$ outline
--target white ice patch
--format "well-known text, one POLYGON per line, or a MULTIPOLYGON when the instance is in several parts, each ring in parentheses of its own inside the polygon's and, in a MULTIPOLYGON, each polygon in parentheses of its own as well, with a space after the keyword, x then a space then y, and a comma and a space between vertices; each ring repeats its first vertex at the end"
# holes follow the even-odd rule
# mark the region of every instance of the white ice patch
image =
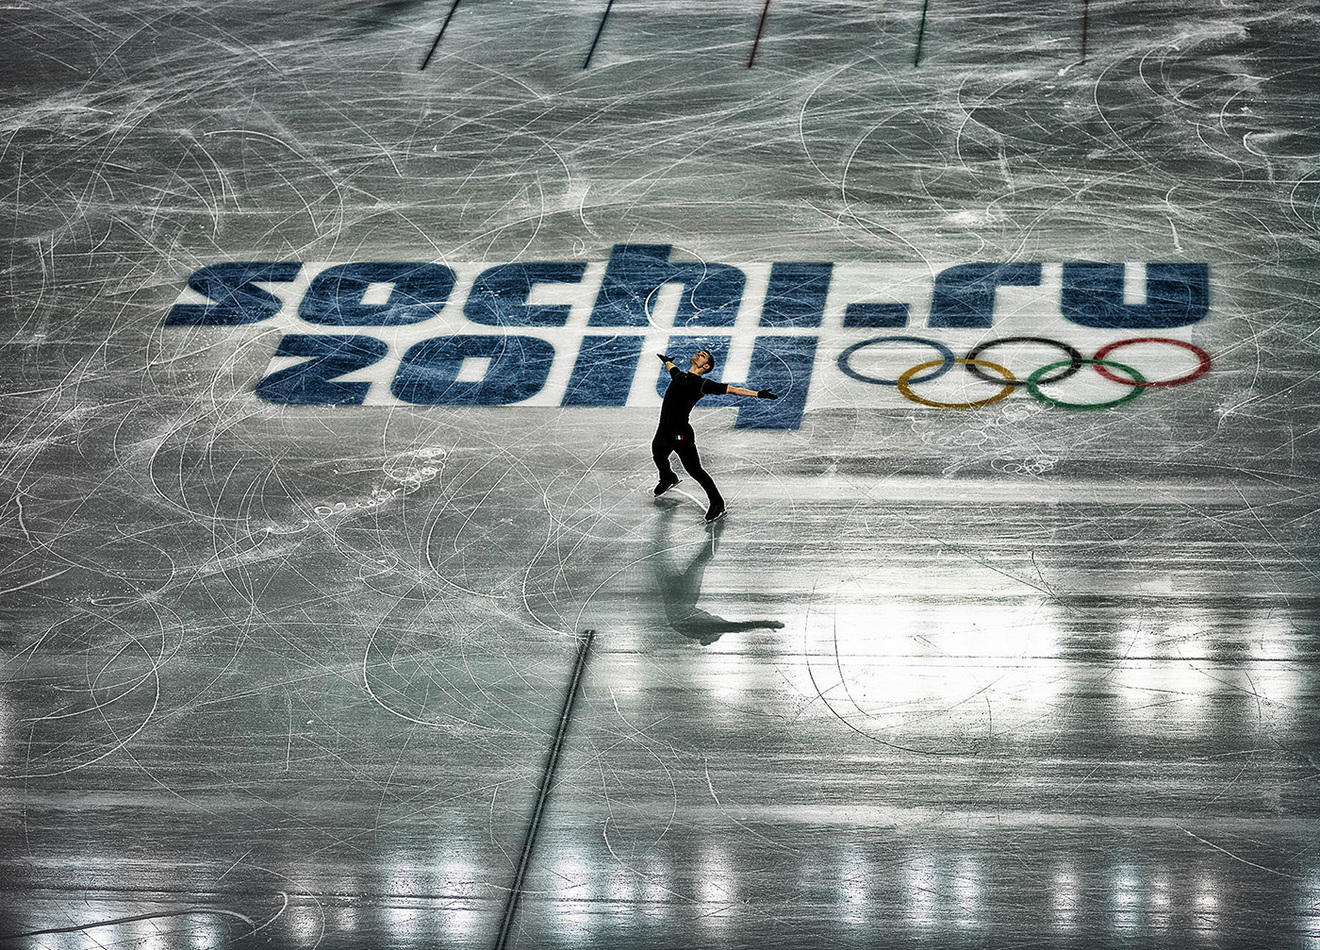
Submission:
POLYGON ((470 357, 464 359, 455 377, 456 381, 478 383, 484 380, 488 374, 491 361, 489 358, 477 357, 470 357))
POLYGON ((382 306, 387 304, 394 289, 394 284, 390 282, 376 282, 368 285, 362 294, 361 303, 365 306, 382 306))

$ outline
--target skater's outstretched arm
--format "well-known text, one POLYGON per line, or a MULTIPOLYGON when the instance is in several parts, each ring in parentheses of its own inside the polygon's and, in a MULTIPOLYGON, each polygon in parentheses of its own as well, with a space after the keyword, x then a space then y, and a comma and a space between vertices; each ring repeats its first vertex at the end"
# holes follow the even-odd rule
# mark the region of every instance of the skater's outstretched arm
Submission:
POLYGON ((768 390, 754 391, 746 388, 729 385, 727 391, 729 394, 749 397, 772 399, 778 399, 779 396, 768 390))

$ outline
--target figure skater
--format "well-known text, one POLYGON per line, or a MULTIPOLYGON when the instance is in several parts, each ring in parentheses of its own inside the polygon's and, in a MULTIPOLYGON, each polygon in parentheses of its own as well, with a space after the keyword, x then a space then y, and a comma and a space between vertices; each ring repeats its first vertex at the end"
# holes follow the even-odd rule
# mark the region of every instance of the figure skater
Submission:
POLYGON ((690 411, 703 396, 728 394, 777 400, 777 395, 767 390, 755 391, 703 378, 714 368, 715 360, 708 350, 700 350, 691 357, 689 372, 681 371, 667 355, 657 354, 670 374, 671 380, 664 395, 658 427, 652 442, 652 454, 661 479, 653 491, 658 498, 680 482, 669 462, 669 455, 676 452, 685 470, 702 486, 708 497, 709 507, 704 517, 708 524, 725 515, 726 505, 713 480, 701 465, 689 419, 690 411))

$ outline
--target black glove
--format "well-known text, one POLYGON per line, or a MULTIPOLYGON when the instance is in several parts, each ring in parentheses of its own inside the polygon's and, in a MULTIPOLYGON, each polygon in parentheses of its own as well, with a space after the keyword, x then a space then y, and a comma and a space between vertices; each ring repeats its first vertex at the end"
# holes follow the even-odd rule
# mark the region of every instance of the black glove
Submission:
POLYGON ((777 400, 779 396, 771 391, 767 390, 762 390, 757 393, 758 398, 777 400))
POLYGON ((669 363, 673 361, 666 355, 661 353, 657 355, 662 363, 669 363))

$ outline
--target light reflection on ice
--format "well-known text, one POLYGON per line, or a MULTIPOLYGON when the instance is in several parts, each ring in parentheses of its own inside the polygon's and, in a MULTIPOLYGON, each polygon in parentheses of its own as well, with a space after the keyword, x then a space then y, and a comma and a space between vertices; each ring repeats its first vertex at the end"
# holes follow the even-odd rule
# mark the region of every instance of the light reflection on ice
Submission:
POLYGON ((728 853, 724 848, 714 845, 707 845, 701 852, 694 870, 694 880, 697 898, 704 904, 727 904, 735 902, 738 898, 737 869, 728 853))
POLYGON ((615 867, 610 870, 608 888, 607 893, 611 901, 623 903, 634 903, 639 897, 639 881, 637 875, 631 871, 620 867, 615 867))
POLYGON ((288 915, 287 927, 301 944, 309 945, 315 943, 324 932, 324 916, 321 908, 314 905, 291 909, 288 915))
POLYGON ((941 895, 937 893, 937 881, 931 858, 923 855, 916 856, 906 869, 905 877, 908 917, 915 926, 925 929, 936 923, 938 908, 941 902, 941 895))
POLYGON ((1159 928, 1168 926, 1172 901, 1170 893, 1168 876, 1164 873, 1160 873, 1153 876, 1149 885, 1148 902, 1150 910, 1150 920, 1152 925, 1159 928))
POLYGON ((455 938, 469 938, 477 932, 481 914, 472 903, 460 901, 448 901, 443 905, 442 916, 444 931, 455 938))
POLYGON ((593 875, 591 864, 584 856, 574 853, 565 853, 554 857, 551 866, 553 885, 556 896, 568 899, 585 899, 591 896, 591 886, 593 875))
POLYGON ((911 720, 927 721, 932 712, 953 718, 980 717, 986 700, 994 703, 996 720, 1010 725, 1017 717, 1037 716, 1055 705, 1065 673, 1057 654, 1057 631, 1047 611, 1034 604, 961 606, 938 611, 900 602, 875 606, 863 603, 839 604, 829 616, 820 618, 812 629, 811 647, 829 659, 812 659, 810 669, 800 671, 796 680, 802 689, 816 689, 854 715, 860 714, 873 726, 898 729, 911 720))
POLYGON ((957 914, 957 923, 961 926, 974 926, 980 922, 980 911, 982 882, 980 868, 974 859, 966 855, 959 862, 954 872, 953 885, 956 896, 957 914))
MULTIPOLYGON (((474 896, 478 888, 478 870, 472 863, 460 857, 450 857, 436 866, 435 879, 442 893, 448 896, 456 896, 469 897, 474 896)), ((400 871, 411 871, 411 868, 401 868, 400 871)))
POLYGON ((188 934, 189 945, 194 950, 210 950, 214 947, 218 947, 223 941, 220 929, 216 926, 215 919, 209 915, 199 915, 190 921, 190 928, 188 934))
POLYGON ((140 922, 133 928, 137 933, 136 945, 143 950, 168 950, 170 943, 169 935, 162 933, 158 924, 154 921, 149 920, 140 922))
POLYGON ((1142 902, 1141 883, 1136 870, 1130 865, 1121 865, 1114 869, 1114 878, 1112 884, 1112 897, 1114 905, 1113 922, 1114 929, 1121 934, 1128 935, 1138 931, 1141 919, 1142 902))
POLYGON ((1079 896, 1076 873, 1067 867, 1056 870, 1052 883, 1052 905, 1056 929, 1068 931, 1075 929, 1079 896))
MULTIPOLYGON (((394 936, 402 938, 413 937, 425 931, 427 924, 421 911, 415 908, 395 906, 388 909, 385 916, 388 923, 389 933, 394 936)), ((446 911, 445 917, 446 923, 450 918, 446 911)))
POLYGON ((665 862, 657 858, 652 858, 646 865, 644 874, 641 881, 641 898, 645 915, 649 918, 664 917, 668 912, 674 899, 671 867, 665 862))
POLYGON ((874 868, 863 852, 853 849, 848 849, 844 853, 837 869, 840 895, 843 906, 840 910, 842 918, 848 922, 859 923, 868 919, 870 912, 869 885, 874 868))

